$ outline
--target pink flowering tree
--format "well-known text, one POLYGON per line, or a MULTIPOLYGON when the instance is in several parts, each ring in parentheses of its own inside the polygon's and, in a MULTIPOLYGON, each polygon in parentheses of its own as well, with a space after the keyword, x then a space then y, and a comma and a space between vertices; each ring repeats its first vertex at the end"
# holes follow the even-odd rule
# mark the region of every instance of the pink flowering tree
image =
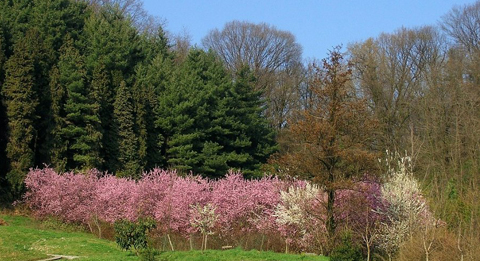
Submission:
POLYGON ((95 187, 97 179, 95 171, 90 175, 76 175, 71 172, 59 175, 51 168, 45 168, 43 169, 31 169, 26 178, 25 183, 28 190, 24 197, 27 204, 30 208, 34 210, 36 215, 40 217, 54 216, 58 217, 67 222, 74 222, 85 223, 89 219, 90 207, 93 203, 96 192, 91 188, 95 187))
POLYGON ((272 215, 275 207, 279 202, 279 194, 281 187, 279 179, 267 177, 260 180, 245 180, 239 172, 230 171, 225 178, 212 183, 212 191, 210 201, 215 208, 218 215, 218 227, 219 233, 224 239, 235 241, 238 237, 237 233, 268 233, 269 230, 274 228, 272 215), (270 222, 270 224, 266 224, 262 222, 270 222))

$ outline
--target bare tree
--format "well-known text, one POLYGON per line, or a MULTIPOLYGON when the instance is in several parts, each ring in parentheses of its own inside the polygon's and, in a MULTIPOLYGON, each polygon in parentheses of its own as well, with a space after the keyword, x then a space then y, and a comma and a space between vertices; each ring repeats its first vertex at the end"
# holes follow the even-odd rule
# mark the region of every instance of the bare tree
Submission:
POLYGON ((382 34, 376 39, 370 39, 362 43, 351 45, 349 49, 351 60, 354 65, 354 78, 356 85, 368 100, 371 108, 375 113, 380 122, 384 134, 380 146, 390 149, 396 149, 402 151, 406 149, 412 150, 411 133, 415 131, 417 118, 416 105, 418 98, 422 97, 433 79, 429 76, 431 72, 437 70, 438 62, 442 60, 442 43, 439 39, 439 35, 435 28, 429 27, 410 30, 403 28, 392 34, 382 34))
POLYGON ((441 27, 449 36, 453 38, 455 42, 468 50, 468 52, 475 52, 480 50, 480 0, 475 3, 470 5, 466 5, 461 7, 455 7, 447 14, 442 17, 441 27))
POLYGON ((255 86, 256 90, 262 91, 266 100, 266 115, 270 120, 272 125, 279 129, 284 127, 286 123, 286 119, 297 101, 298 87, 303 78, 303 67, 301 62, 302 48, 296 41, 294 36, 289 32, 279 30, 273 26, 263 23, 259 24, 255 24, 247 22, 233 21, 226 24, 222 30, 215 29, 211 31, 202 41, 205 48, 214 50, 226 66, 234 75, 242 66, 247 65, 252 69, 257 80, 255 86))
POLYGON ((143 32, 152 33, 156 33, 158 29, 164 22, 159 19, 158 18, 148 14, 148 12, 144 9, 142 0, 87 0, 86 2, 90 4, 93 8, 97 8, 101 6, 110 6, 118 8, 119 13, 125 16, 130 18, 139 31, 143 32))

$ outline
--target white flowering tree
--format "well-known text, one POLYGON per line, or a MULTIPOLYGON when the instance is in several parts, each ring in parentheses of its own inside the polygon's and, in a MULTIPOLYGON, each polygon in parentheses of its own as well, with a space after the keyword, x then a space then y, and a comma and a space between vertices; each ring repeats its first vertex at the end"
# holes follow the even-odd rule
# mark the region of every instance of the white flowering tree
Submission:
POLYGON ((202 251, 207 249, 207 243, 208 235, 213 235, 213 229, 216 223, 218 218, 215 212, 215 208, 212 204, 208 203, 202 206, 198 204, 191 206, 191 225, 200 231, 202 235, 202 251))
POLYGON ((292 241, 292 237, 295 235, 299 235, 301 239, 300 245, 306 246, 310 244, 312 240, 319 240, 318 235, 320 233, 325 233, 324 221, 325 217, 320 212, 319 204, 321 203, 322 190, 316 185, 307 182, 303 185, 296 184, 290 187, 285 191, 280 191, 280 204, 277 205, 274 215, 280 227, 280 231, 286 236, 286 252, 288 252, 288 246, 292 241))
POLYGON ((384 209, 380 210, 385 217, 385 221, 381 225, 377 235, 377 240, 379 247, 387 253, 390 259, 404 241, 415 231, 421 228, 429 222, 433 222, 432 214, 429 211, 417 180, 413 177, 412 164, 411 158, 407 156, 401 156, 397 153, 390 153, 387 150, 387 156, 385 162, 387 169, 387 178, 381 189, 381 194, 386 206, 384 209))

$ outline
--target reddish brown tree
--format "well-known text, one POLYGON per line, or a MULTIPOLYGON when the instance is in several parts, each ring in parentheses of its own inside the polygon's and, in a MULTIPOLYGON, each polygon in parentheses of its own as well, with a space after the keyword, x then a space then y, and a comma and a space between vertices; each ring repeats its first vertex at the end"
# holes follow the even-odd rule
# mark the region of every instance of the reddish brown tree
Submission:
POLYGON ((348 188, 354 179, 363 175, 368 171, 374 169, 377 156, 372 150, 374 133, 377 124, 371 113, 367 108, 365 100, 358 97, 350 78, 351 74, 350 65, 346 63, 338 47, 330 52, 329 58, 323 60, 321 66, 313 65, 315 73, 309 87, 311 92, 309 107, 300 112, 299 121, 290 123, 288 130, 294 143, 288 151, 277 157, 276 161, 288 175, 301 177, 308 179, 324 188, 327 196, 325 207, 325 223, 329 238, 333 240, 336 230, 335 211, 334 207, 337 190, 348 188))

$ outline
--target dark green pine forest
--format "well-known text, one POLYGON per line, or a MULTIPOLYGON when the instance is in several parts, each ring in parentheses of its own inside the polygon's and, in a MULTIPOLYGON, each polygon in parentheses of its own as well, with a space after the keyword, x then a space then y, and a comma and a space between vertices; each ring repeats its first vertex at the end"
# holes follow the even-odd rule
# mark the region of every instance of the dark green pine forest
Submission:
POLYGON ((260 167, 277 148, 274 130, 264 116, 264 103, 260 92, 254 88, 255 78, 253 72, 246 66, 232 75, 213 52, 195 48, 184 50, 176 46, 159 24, 140 25, 117 5, 97 4, 92 1, 44 0, 1 0, 0 5, 0 182, 2 201, 16 198, 24 192, 23 179, 30 168, 48 165, 60 172, 96 168, 123 177, 139 178, 143 172, 155 167, 176 169, 182 173, 194 173, 213 178, 222 177, 230 168, 241 169, 246 176, 253 177, 260 175, 260 167))

